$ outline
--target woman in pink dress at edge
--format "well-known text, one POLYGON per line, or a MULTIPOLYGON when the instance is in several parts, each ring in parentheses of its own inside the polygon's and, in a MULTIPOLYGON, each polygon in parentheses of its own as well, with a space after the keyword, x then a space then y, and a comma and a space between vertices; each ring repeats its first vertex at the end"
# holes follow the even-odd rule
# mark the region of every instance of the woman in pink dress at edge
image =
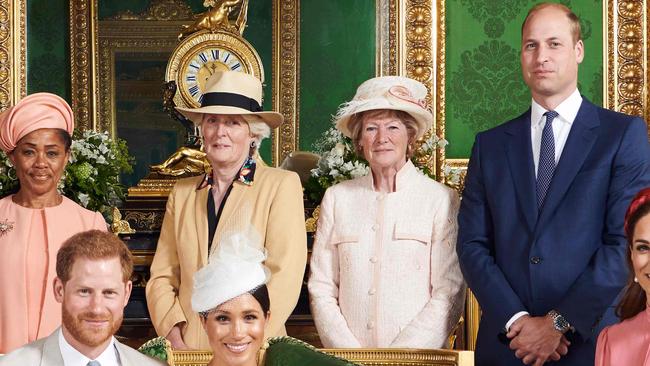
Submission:
POLYGON ((600 334, 598 340, 595 361, 595 366, 623 365, 627 366, 650 365, 650 307, 648 307, 648 291, 650 291, 650 186, 638 193, 628 208, 625 219, 625 231, 629 244, 628 264, 630 268, 630 274, 623 298, 617 308, 617 315, 622 319, 620 323, 605 328, 600 334))
POLYGON ((107 230, 106 223, 100 213, 87 210, 59 193, 57 187, 70 156, 71 136, 74 126, 72 109, 61 97, 48 93, 37 93, 26 97, 0 114, 0 147, 7 155, 15 168, 20 187, 17 193, 0 199, 0 354, 7 353, 32 341, 50 335, 61 323, 61 308, 54 298, 51 288, 56 272, 55 267, 57 250, 67 238, 79 232, 94 229, 107 230))

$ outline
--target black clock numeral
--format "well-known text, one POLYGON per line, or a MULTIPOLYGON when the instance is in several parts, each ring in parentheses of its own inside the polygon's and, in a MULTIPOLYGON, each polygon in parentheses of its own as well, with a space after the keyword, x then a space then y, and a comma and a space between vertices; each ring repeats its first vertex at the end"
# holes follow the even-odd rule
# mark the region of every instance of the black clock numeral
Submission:
POLYGON ((189 82, 195 82, 196 80, 196 75, 187 75, 186 80, 189 82))
POLYGON ((195 85, 189 88, 189 90, 190 94, 194 97, 199 93, 199 89, 198 85, 195 85))
POLYGON ((205 63, 208 61, 208 57, 203 53, 201 53, 198 55, 201 60, 202 60, 204 64, 205 63))
POLYGON ((191 67, 197 70, 201 69, 200 68, 200 66, 198 65, 193 64, 195 63, 190 63, 189 67, 191 67))
POLYGON ((202 103, 203 95, 204 94, 201 94, 198 99, 198 102, 201 103, 202 103))
POLYGON ((231 70, 236 70, 241 67, 241 64, 239 63, 237 63, 231 67, 231 70))
POLYGON ((212 59, 216 61, 219 60, 219 50, 217 49, 213 49, 212 51, 211 49, 212 59))
POLYGON ((226 56, 224 60, 222 61, 225 63, 227 62, 229 57, 230 57, 230 53, 226 53, 226 56))

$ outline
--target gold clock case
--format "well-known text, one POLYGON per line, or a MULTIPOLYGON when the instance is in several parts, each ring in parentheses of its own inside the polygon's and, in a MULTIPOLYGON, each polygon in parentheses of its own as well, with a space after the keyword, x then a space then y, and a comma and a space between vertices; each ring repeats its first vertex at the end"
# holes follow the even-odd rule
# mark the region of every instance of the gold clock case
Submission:
POLYGON ((172 53, 167 68, 165 77, 166 81, 176 81, 178 89, 173 101, 180 107, 196 108, 200 106, 192 97, 189 91, 184 77, 185 71, 193 58, 200 53, 207 50, 216 49, 228 51, 235 56, 241 61, 241 71, 251 74, 255 76, 264 82, 264 72, 261 60, 258 54, 248 41, 237 34, 226 31, 208 32, 210 31, 202 31, 193 34, 181 41, 181 42, 172 53))

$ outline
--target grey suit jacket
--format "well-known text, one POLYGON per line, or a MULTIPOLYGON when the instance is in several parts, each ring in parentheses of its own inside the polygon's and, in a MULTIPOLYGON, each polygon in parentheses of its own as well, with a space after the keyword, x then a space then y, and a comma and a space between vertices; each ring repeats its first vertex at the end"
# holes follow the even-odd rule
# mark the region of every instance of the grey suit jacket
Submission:
MULTIPOLYGON (((63 366, 64 364, 60 350, 58 340, 58 334, 60 327, 47 337, 30 343, 4 356, 0 356, 0 366, 63 366)), ((149 357, 127 346, 122 344, 116 340, 115 342, 122 366, 161 366, 165 365, 164 363, 149 357)))

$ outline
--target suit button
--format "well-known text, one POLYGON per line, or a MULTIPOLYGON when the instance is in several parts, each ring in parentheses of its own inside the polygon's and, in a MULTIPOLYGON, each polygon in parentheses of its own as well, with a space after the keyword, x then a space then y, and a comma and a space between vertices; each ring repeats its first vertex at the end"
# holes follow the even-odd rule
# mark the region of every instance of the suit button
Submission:
POLYGON ((533 264, 538 264, 543 260, 540 257, 534 256, 530 258, 530 262, 533 264))
POLYGON ((376 292, 377 291, 373 288, 369 290, 368 293, 370 295, 374 295, 376 292))
POLYGON ((373 263, 377 263, 378 260, 376 256, 375 258, 374 256, 370 258, 370 262, 373 263))
POLYGON ((371 321, 367 323, 367 329, 373 329, 374 327, 374 322, 371 321))
POLYGON ((379 227, 380 226, 376 224, 374 225, 373 225, 371 229, 373 230, 371 231, 377 231, 379 227))

